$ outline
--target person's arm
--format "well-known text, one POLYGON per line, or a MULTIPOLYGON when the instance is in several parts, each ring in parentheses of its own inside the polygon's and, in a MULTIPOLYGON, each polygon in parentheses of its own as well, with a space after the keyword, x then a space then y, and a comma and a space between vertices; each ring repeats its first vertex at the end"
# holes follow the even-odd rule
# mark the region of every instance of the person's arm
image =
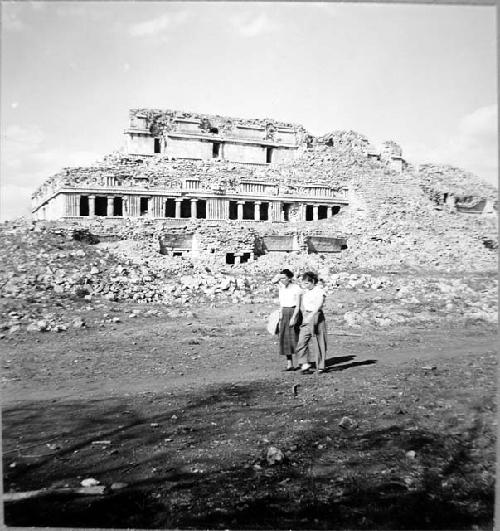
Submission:
POLYGON ((280 274, 278 274, 274 276, 271 281, 273 284, 277 284, 278 283, 280 278, 280 274))
POLYGON ((295 308, 289 323, 290 327, 295 326, 300 310, 301 302, 301 298, 302 292, 298 289, 297 292, 295 302, 295 308))

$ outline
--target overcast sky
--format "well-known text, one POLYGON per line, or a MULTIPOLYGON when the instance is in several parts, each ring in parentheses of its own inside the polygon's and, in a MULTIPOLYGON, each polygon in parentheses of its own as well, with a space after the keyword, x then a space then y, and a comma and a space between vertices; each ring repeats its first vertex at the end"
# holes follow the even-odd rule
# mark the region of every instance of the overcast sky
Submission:
POLYGON ((92 2, 86 1, 56 2, 2 1, 1 54, 1 123, 2 143, 0 217, 7 219, 30 213, 30 195, 45 178, 66 166, 87 164, 122 146, 130 107, 155 107, 241 117, 266 117, 302 124, 316 136, 338 129, 352 129, 367 136, 374 144, 393 139, 402 146, 404 157, 413 162, 441 162, 460 166, 497 185, 497 103, 496 10, 494 6, 460 6, 316 3, 256 3, 92 2))

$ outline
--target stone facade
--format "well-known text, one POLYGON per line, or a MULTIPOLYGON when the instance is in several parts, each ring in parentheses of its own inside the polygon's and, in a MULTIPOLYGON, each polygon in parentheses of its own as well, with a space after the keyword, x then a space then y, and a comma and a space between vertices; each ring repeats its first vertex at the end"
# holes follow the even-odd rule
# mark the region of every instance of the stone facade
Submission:
POLYGON ((142 156, 161 154, 168 157, 183 159, 206 159, 224 160, 241 163, 260 164, 280 163, 292 160, 296 157, 307 131, 301 126, 268 119, 260 120, 248 120, 210 115, 194 114, 176 111, 143 109, 132 109, 129 115, 130 121, 129 128, 125 130, 127 153, 142 156))
POLYGON ((67 168, 45 182, 33 196, 33 217, 38 220, 80 219, 99 217, 168 219, 174 224, 189 219, 253 221, 266 222, 314 221, 332 217, 348 204, 347 188, 338 183, 319 182, 312 173, 302 182, 291 182, 281 170, 301 157, 308 136, 303 127, 273 120, 246 120, 207 115, 194 115, 173 111, 138 109, 130 111, 130 126, 125 132, 127 139, 126 153, 111 155, 95 166, 83 168, 67 168))

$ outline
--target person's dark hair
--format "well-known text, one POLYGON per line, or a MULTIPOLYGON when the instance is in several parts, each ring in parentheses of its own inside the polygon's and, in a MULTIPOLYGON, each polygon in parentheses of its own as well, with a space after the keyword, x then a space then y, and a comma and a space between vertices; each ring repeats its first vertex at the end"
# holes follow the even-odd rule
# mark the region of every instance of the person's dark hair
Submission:
POLYGON ((280 271, 280 274, 282 274, 286 275, 289 279, 293 279, 294 275, 289 269, 284 269, 280 271))
POLYGON ((307 272, 302 275, 302 279, 305 280, 312 282, 313 284, 317 284, 318 282, 318 276, 316 273, 312 272, 308 271, 310 272, 307 272))

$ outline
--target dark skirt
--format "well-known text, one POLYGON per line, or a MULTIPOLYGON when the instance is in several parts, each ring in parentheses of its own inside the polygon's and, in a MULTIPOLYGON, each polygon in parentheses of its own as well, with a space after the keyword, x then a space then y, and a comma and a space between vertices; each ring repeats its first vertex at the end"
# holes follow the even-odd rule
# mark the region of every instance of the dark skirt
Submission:
POLYGON ((300 326, 302 320, 300 310, 297 317, 297 321, 293 327, 289 327, 289 322, 294 312, 295 308, 293 307, 285 307, 281 309, 281 318, 279 324, 279 354, 285 356, 289 356, 294 354, 299 334, 300 326))

